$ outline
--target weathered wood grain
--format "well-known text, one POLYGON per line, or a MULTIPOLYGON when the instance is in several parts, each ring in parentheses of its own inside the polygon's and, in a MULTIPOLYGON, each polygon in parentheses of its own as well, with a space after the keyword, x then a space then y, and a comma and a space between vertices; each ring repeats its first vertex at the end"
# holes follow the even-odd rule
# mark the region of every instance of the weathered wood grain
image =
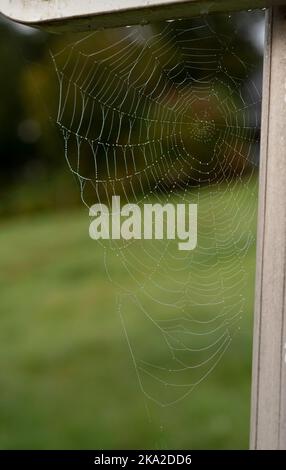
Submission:
POLYGON ((261 8, 279 4, 286 4, 286 0, 108 0, 5 0, 1 0, 0 11, 8 17, 16 21, 54 31, 69 30, 84 30, 97 29, 158 21, 162 20, 188 17, 216 12, 261 8))
POLYGON ((254 333, 251 437, 251 449, 286 449, 286 363, 285 359, 286 329, 286 33, 286 7, 275 7, 268 12, 265 54, 262 123, 259 211, 257 257, 255 322, 254 333))

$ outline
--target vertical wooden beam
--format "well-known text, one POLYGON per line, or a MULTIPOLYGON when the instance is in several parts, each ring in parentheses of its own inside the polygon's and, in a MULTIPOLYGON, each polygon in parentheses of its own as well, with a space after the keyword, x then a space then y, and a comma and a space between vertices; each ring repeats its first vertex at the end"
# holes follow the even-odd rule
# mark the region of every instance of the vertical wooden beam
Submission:
POLYGON ((261 158, 257 258, 255 319, 254 335, 251 440, 251 449, 286 449, 286 11, 285 7, 273 7, 268 13, 266 24, 266 35, 263 94, 261 158))

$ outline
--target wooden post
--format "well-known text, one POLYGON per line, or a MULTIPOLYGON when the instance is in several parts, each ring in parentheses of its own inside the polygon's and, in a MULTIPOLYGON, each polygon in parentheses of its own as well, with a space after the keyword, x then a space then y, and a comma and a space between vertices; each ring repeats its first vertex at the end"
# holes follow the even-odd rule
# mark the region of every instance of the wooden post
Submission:
POLYGON ((83 31, 143 23, 154 22, 169 19, 184 18, 218 12, 227 12, 267 7, 282 4, 286 4, 286 0, 108 0, 44 0, 1 0, 0 12, 11 19, 28 25, 43 28, 49 31, 83 31))
POLYGON ((286 449, 286 11, 285 7, 273 7, 268 13, 266 24, 266 35, 263 98, 262 123, 262 132, 258 229, 255 320, 254 335, 252 402, 251 449, 286 449))

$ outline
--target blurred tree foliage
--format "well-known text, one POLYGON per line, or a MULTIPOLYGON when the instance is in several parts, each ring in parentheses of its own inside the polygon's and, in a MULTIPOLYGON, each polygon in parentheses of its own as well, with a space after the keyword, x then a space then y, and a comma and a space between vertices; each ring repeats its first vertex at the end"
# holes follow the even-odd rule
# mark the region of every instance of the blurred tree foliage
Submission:
MULTIPOLYGON (((1 189, 0 215, 5 214, 74 205, 80 201, 74 180, 68 171, 64 155, 63 141, 61 131, 56 122, 59 91, 59 85, 50 53, 63 50, 85 35, 51 35, 14 26, 3 20, 0 24, 0 92, 1 96, 0 117, 1 189)), ((230 22, 228 15, 214 15, 208 19, 212 27, 217 33, 217 41, 227 42, 232 38, 231 50, 223 56, 222 68, 232 71, 227 84, 225 73, 222 80, 217 80, 216 93, 219 99, 224 100, 226 91, 230 94, 234 108, 239 105, 232 76, 247 84, 251 70, 251 80, 257 80, 254 74, 259 74, 262 60, 261 53, 249 36, 252 25, 262 20, 262 12, 250 15, 246 13, 232 15, 230 22), (237 51, 237 55, 232 54, 233 49, 237 51), (235 27, 237 35, 232 34, 235 27), (233 93, 229 93, 232 86, 233 93)), ((187 126, 182 129, 185 143, 191 147, 200 160, 207 160, 210 147, 216 146, 217 138, 216 131, 207 126, 194 131, 204 119, 199 98, 192 106, 194 117, 191 128, 187 126), (206 134, 210 135, 209 144, 205 145, 206 134), (201 139, 193 137, 201 133, 201 139)), ((96 36, 96 50, 103 49, 102 58, 108 66, 108 46, 117 41, 121 37, 126 36, 126 29, 109 31, 96 36)), ((175 43, 176 37, 168 36, 168 46, 162 42, 161 46, 163 61, 169 68, 177 63, 175 43), (175 46, 169 46, 173 39, 175 46)), ((248 153, 247 148, 242 148, 250 144, 243 134, 239 146, 236 142, 237 156, 230 155, 230 173, 239 172, 239 166, 247 168, 244 161, 240 163, 240 155, 248 153)), ((90 156, 90 145, 81 145, 81 174, 91 175, 92 170, 92 160, 90 156)), ((146 83, 150 74, 148 54, 143 54, 137 69, 133 73, 141 76, 142 84, 146 83)), ((116 129, 109 113, 106 118, 102 139, 106 141, 114 141, 116 129)), ((225 124, 218 112, 218 107, 210 103, 209 114, 216 124, 216 130, 225 124)), ((123 119, 120 141, 123 145, 128 140, 129 122, 123 119)), ((90 139, 99 132, 101 125, 98 112, 92 122, 90 139)), ((160 76, 154 76, 143 92, 152 94, 155 82, 160 82, 160 76)), ((63 120, 70 121, 70 116, 73 111, 73 100, 69 99, 63 120)), ((85 53, 91 53, 94 49, 94 38, 84 40, 85 53)), ((192 71, 193 79, 202 79, 206 72, 199 68, 192 71)), ((163 100, 171 104, 174 97, 167 87, 163 100)), ((202 47, 214 47, 213 37, 204 39, 202 47)), ((75 53, 68 62, 71 70, 75 68, 78 57, 75 53)), ((165 25, 153 24, 152 29, 154 35, 162 31, 165 25)), ((70 146, 71 159, 76 158, 76 143, 71 141, 70 146)), ((236 115, 236 126, 242 125, 244 109, 236 115)), ((249 142, 259 135, 259 124, 249 135, 249 142)), ((99 157, 101 175, 106 174, 107 169, 104 164, 104 158, 99 157)), ((75 127, 81 118, 81 109, 78 105, 74 122, 75 127)), ((143 43, 138 41, 136 54, 142 54, 143 43)), ((188 31, 189 22, 185 20, 179 25, 188 31)), ((58 65, 67 56, 65 52, 58 56, 58 65)), ((159 134, 163 130, 159 127, 153 129, 153 135, 159 134)), ((161 110, 154 107, 152 116, 158 116, 161 110)), ((175 80, 179 83, 184 78, 179 73, 175 80)), ((193 38, 201 32, 194 29, 191 33, 193 38)), ((131 106, 131 95, 126 101, 126 107, 131 106)), ((96 73, 104 72, 101 65, 96 73)), ((190 38, 187 32, 185 36, 185 42, 190 38)), ((225 152, 221 145, 218 152, 225 152)), ((119 167, 119 173, 127 170, 119 167)), ((119 43, 112 52, 121 47, 119 43)), ((87 127, 89 122, 84 122, 83 126, 87 127)), ((122 100, 122 96, 118 96, 117 101, 122 100)), ((88 112, 83 119, 88 120, 88 112)), ((241 136, 236 135, 237 143, 241 136)), ((122 94, 129 92, 124 88, 122 94)), ((174 167, 174 174, 178 170, 174 167)))

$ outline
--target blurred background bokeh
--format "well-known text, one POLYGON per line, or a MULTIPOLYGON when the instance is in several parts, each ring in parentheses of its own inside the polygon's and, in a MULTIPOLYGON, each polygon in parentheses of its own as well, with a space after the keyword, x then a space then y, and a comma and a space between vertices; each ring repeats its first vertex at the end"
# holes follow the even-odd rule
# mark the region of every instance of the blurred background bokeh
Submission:
MULTIPOLYGON (((146 404, 137 383, 121 323, 115 309, 116 288, 109 281, 101 252, 88 237, 88 222, 77 183, 69 171, 64 155, 64 143, 56 121, 58 102, 58 83, 50 52, 59 51, 76 39, 63 35, 49 34, 14 24, 0 18, 0 153, 1 157, 0 182, 0 448, 223 448, 248 448, 250 400, 252 324, 255 262, 255 243, 251 246, 244 261, 249 281, 244 295, 247 307, 239 333, 235 335, 234 343, 214 372, 178 406, 152 409, 152 417, 146 412, 146 404)), ((229 34, 230 28, 236 27, 236 47, 243 62, 227 63, 233 74, 246 84, 249 79, 261 90, 264 11, 236 14, 230 25, 226 16, 215 15, 213 21, 221 36, 229 34)), ((259 126, 258 121, 250 136, 255 143, 251 146, 252 155, 246 150, 241 150, 246 141, 245 135, 236 136, 238 152, 248 154, 249 162, 241 164, 235 158, 228 174, 218 175, 221 184, 225 181, 234 185, 236 173, 240 181, 251 172, 251 180, 247 185, 256 195, 257 187, 259 126)), ((243 186, 235 188, 238 197, 245 205, 243 186)), ((132 328, 137 336, 144 334, 139 323, 132 328)), ((153 25, 154 31, 160 30, 161 25, 153 25)), ((251 227, 254 236, 256 227, 254 222, 251 227)), ((197 78, 204 72, 196 70, 197 78)), ((261 109, 258 99, 256 113, 261 109)), ((114 259, 113 270, 118 269, 114 259)))

